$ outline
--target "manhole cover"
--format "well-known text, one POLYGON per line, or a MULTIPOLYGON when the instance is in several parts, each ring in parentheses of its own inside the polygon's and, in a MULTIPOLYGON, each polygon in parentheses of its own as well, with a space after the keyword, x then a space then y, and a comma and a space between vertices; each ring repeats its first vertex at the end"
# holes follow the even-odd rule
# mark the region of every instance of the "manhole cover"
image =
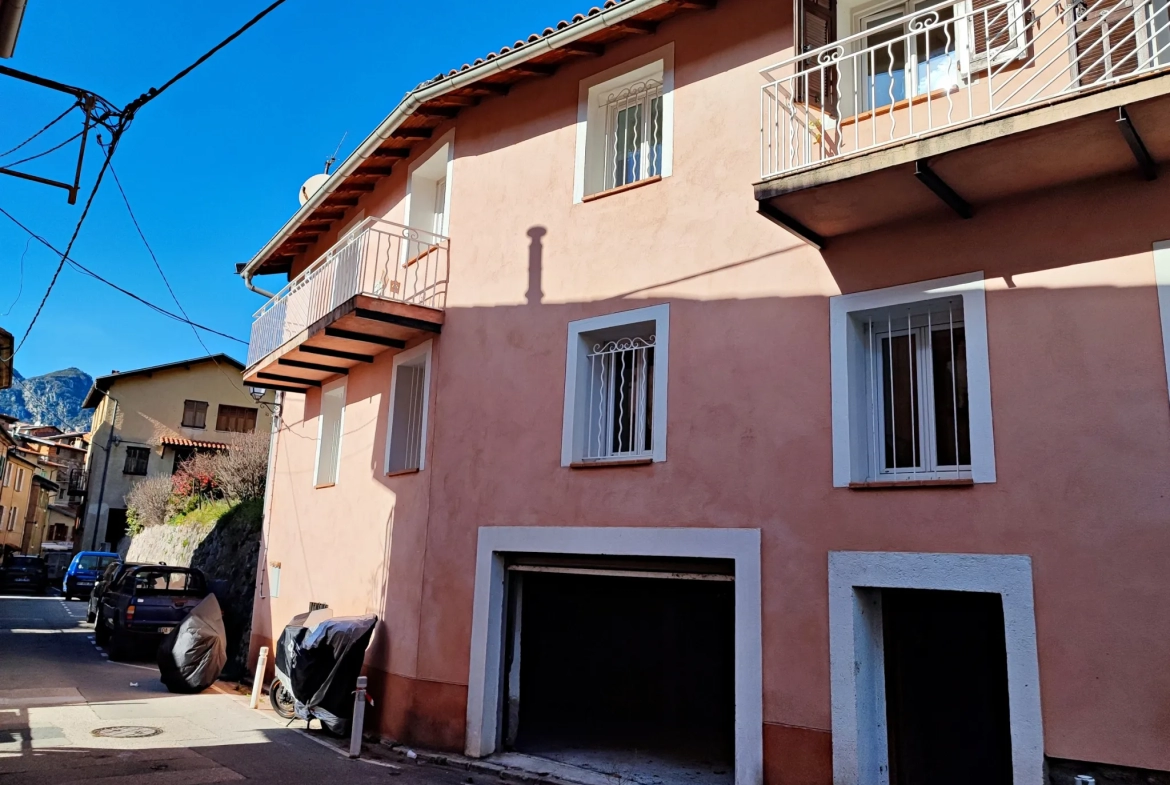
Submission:
POLYGON ((92 730, 92 735, 97 737, 112 738, 142 738, 156 736, 163 732, 161 728, 146 726, 111 726, 92 730))

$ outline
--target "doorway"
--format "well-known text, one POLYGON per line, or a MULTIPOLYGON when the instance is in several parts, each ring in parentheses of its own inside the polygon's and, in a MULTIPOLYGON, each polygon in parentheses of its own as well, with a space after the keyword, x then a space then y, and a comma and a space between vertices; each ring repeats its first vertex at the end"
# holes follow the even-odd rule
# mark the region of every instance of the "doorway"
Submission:
POLYGON ((730 785, 734 777, 734 645, 735 603, 733 565, 712 560, 690 560, 687 564, 639 561, 635 564, 610 559, 581 566, 519 564, 509 566, 508 642, 506 647, 504 741, 506 748, 636 782, 655 783, 681 778, 697 785, 730 785))
POLYGON ((1012 771, 1006 652, 1002 602, 998 594, 907 589, 882 589, 881 596, 890 785, 1011 785, 1012 771))
POLYGON ((120 542, 127 532, 128 525, 126 509, 109 509, 107 515, 107 524, 104 540, 108 543, 111 550, 117 550, 120 542))

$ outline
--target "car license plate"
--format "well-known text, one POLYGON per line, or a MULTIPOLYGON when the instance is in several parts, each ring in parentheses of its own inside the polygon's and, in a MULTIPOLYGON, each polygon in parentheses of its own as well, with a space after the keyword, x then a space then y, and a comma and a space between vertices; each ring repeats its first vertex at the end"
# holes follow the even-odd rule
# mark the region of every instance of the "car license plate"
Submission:
POLYGON ((83 580, 78 582, 79 587, 80 586, 92 586, 94 582, 92 581, 87 581, 83 580))
POLYGON ((26 577, 17 577, 16 579, 15 577, 15 582, 26 582, 26 583, 30 581, 30 579, 26 577))
POLYGON ((168 634, 173 631, 174 627, 160 627, 158 630, 159 633, 164 634, 168 634))

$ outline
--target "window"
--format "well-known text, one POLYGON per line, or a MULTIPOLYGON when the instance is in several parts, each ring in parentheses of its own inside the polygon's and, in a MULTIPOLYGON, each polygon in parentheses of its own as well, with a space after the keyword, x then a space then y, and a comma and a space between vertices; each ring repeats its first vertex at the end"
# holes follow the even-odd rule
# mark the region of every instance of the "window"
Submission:
POLYGON ((660 305, 570 323, 567 355, 565 413, 562 442, 562 466, 583 466, 626 461, 665 461, 667 358, 669 335, 669 305, 660 305))
POLYGON ((983 287, 981 273, 831 298, 831 312, 834 484, 840 486, 916 482, 991 482, 995 481, 983 287))
POLYGON ((346 388, 345 380, 341 379, 323 388, 320 397, 318 444, 315 472, 315 484, 319 487, 332 485, 337 482, 344 415, 346 388))
POLYGON ((15 529, 18 517, 18 508, 14 506, 9 509, 8 522, 7 531, 14 531, 15 529))
POLYGON ((672 129, 673 44, 581 82, 578 124, 578 162, 574 201, 583 201, 585 197, 653 178, 670 176, 671 172, 672 129))
POLYGON ((208 403, 203 401, 187 400, 184 403, 184 410, 182 422, 183 427, 202 429, 206 428, 206 419, 208 403))
POLYGON ((5 508, 0 504, 0 526, 4 525, 6 521, 5 516, 5 508))
POLYGON ((25 474, 25 469, 18 467, 15 470, 15 475, 14 490, 20 493, 23 489, 25 474))
POLYGON ((408 262, 449 233, 448 218, 450 193, 448 186, 453 155, 453 140, 449 135, 410 168, 407 207, 407 224, 413 229, 420 231, 419 243, 422 247, 408 249, 408 262))
POLYGON ((257 415, 257 408, 219 404, 218 408, 216 430, 241 433, 250 433, 255 430, 257 415))
POLYGON ((10 486, 11 482, 11 478, 13 467, 11 463, 6 463, 3 476, 3 486, 6 487, 10 486))
POLYGON ((147 475, 148 461, 150 449, 146 447, 127 447, 126 458, 124 469, 124 474, 135 475, 147 475))
POLYGON ((387 448, 386 471, 393 474, 424 468, 432 342, 428 341, 398 355, 394 359, 389 406, 389 432, 387 448))

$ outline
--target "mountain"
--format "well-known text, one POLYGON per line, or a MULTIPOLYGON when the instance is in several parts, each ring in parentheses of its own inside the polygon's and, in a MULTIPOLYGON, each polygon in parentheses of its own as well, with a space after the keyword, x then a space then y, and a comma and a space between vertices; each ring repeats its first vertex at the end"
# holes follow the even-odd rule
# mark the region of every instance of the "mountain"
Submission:
POLYGON ((69 368, 38 376, 26 378, 14 370, 12 388, 0 391, 0 412, 14 416, 25 422, 54 425, 66 432, 90 429, 92 412, 81 409, 81 404, 93 381, 89 375, 77 368, 69 368))

